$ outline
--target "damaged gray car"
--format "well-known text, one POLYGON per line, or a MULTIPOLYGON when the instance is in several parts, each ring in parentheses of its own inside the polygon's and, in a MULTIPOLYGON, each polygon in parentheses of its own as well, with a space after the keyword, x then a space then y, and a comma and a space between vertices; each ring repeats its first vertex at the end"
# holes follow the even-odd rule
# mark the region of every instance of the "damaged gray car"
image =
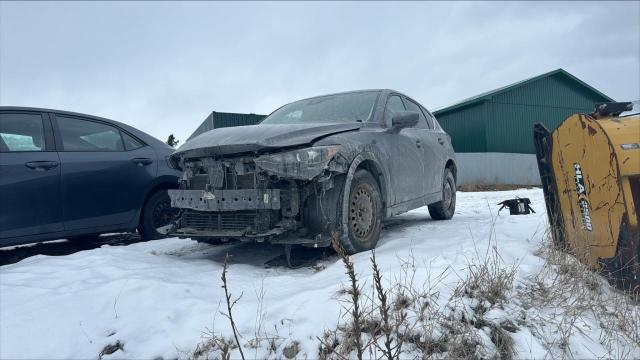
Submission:
POLYGON ((171 158, 172 165, 183 170, 179 189, 169 191, 172 206, 181 210, 170 230, 170 235, 204 241, 225 241, 234 239, 278 244, 323 247, 331 245, 331 237, 336 233, 348 254, 373 249, 379 240, 383 219, 427 205, 432 219, 445 220, 453 217, 456 200, 456 163, 450 139, 430 112, 409 97, 391 90, 367 90, 319 96, 294 102, 277 109, 257 125, 215 129, 202 134, 185 143, 171 158))

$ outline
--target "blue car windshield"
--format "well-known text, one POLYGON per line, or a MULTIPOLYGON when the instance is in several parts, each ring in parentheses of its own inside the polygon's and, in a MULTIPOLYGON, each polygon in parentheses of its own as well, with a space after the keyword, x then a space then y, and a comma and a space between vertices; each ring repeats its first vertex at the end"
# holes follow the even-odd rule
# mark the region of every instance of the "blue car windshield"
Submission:
POLYGON ((297 101, 286 105, 275 111, 261 122, 261 124, 293 124, 316 123, 342 123, 365 122, 371 118, 379 91, 364 91, 358 92, 330 95, 318 97, 297 101))

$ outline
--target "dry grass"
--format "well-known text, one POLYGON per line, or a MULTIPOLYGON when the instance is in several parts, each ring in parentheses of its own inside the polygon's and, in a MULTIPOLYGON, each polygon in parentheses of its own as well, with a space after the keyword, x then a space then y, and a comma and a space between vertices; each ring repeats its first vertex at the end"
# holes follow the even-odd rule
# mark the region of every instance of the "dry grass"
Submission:
POLYGON ((459 283, 455 291, 455 295, 460 297, 464 296, 479 299, 486 300, 492 305, 498 304, 506 300, 512 289, 515 277, 517 273, 517 265, 506 265, 500 256, 497 248, 495 245, 490 248, 489 253, 484 259, 476 263, 472 263, 468 266, 467 279, 459 283))
POLYGON ((347 291, 350 296, 349 307, 350 307, 349 311, 351 315, 351 320, 346 328, 347 330, 349 343, 352 343, 357 355, 357 359, 361 360, 364 353, 364 346, 362 342, 362 331, 361 327, 363 323, 363 316, 360 309, 360 303, 361 291, 355 271, 353 263, 342 246, 340 245, 339 238, 339 234, 334 233, 332 237, 332 245, 334 249, 339 256, 345 268, 350 284, 347 291))
POLYGON ((545 241, 535 254, 545 259, 545 265, 520 291, 519 297, 526 308, 531 308, 539 310, 531 313, 531 327, 532 333, 548 346, 550 357, 575 358, 575 349, 571 348, 572 338, 578 335, 583 336, 590 330, 585 324, 594 318, 600 327, 599 343, 608 351, 609 356, 621 359, 632 358, 634 348, 640 348, 640 308, 637 302, 627 294, 610 287, 607 280, 566 252, 553 245, 551 237, 547 236, 545 241))
POLYGON ((242 360, 245 359, 241 344, 239 339, 239 335, 236 324, 233 318, 232 310, 235 305, 241 298, 242 294, 237 298, 233 299, 228 287, 227 278, 228 264, 229 256, 227 253, 225 256, 221 278, 222 282, 222 286, 224 290, 225 295, 225 299, 227 307, 227 313, 223 315, 228 319, 231 326, 236 344, 241 356, 242 360))
POLYGON ((512 360, 515 352, 514 347, 514 342, 511 336, 508 331, 504 328, 500 326, 496 326, 495 324, 491 324, 490 337, 492 342, 496 347, 498 352, 499 358, 505 360, 512 360))
MULTIPOLYGON (((512 334, 526 329, 547 349, 549 358, 575 358, 577 350, 584 356, 585 348, 575 349, 576 336, 587 336, 594 318, 599 326, 599 341, 611 357, 623 359, 633 357, 640 345, 640 309, 632 299, 611 289, 605 280, 579 262, 572 256, 554 247, 549 240, 534 253, 545 260, 545 264, 538 273, 517 282, 518 265, 504 262, 493 235, 483 253, 475 252, 475 257, 469 261, 464 274, 453 287, 444 282, 452 272, 450 268, 435 276, 421 274, 422 284, 416 284, 417 265, 412 251, 406 259, 399 259, 401 270, 390 279, 384 279, 373 250, 370 257, 372 280, 370 284, 358 274, 353 262, 340 246, 336 236, 333 243, 345 269, 346 285, 339 294, 343 305, 339 322, 334 329, 325 330, 318 338, 318 352, 312 356, 324 360, 361 358, 382 359, 418 358, 511 359, 518 358, 512 334), (451 296, 444 297, 439 290, 451 288, 451 296), (488 314, 507 314, 498 320, 488 314)), ((234 338, 222 338, 212 334, 191 354, 194 359, 229 358, 240 349, 242 337, 235 328, 231 311, 236 302, 227 291, 228 287, 226 275, 228 267, 225 263, 222 277, 227 303, 227 317, 234 332, 234 338)), ((291 359, 309 357, 302 351, 300 342, 275 335, 266 335, 262 329, 263 307, 261 299, 256 315, 255 337, 248 343, 254 349, 267 347, 267 357, 291 359)), ((264 288, 255 293, 259 300, 264 297, 264 288)))
POLYGON ((213 333, 207 340, 197 345, 195 350, 190 354, 189 358, 195 360, 214 360, 212 359, 229 360, 231 357, 231 351, 237 348, 234 340, 230 338, 224 338, 216 336, 213 333))
MULTIPOLYGON (((394 277, 389 289, 385 289, 381 273, 373 250, 370 259, 373 276, 372 296, 364 295, 361 288, 357 285, 360 281, 351 262, 341 254, 350 284, 342 294, 348 305, 345 309, 349 316, 334 330, 326 330, 320 340, 318 357, 322 359, 347 359, 367 352, 371 358, 388 360, 410 357, 426 359, 431 358, 454 358, 477 359, 491 357, 510 360, 515 356, 514 345, 510 334, 518 329, 512 322, 494 323, 483 318, 488 310, 505 302, 513 290, 513 285, 517 267, 505 265, 495 246, 488 249, 484 257, 469 264, 468 275, 460 280, 450 298, 442 302, 438 291, 445 276, 444 272, 435 277, 427 276, 426 281, 420 285, 415 283, 417 269, 412 252, 407 259, 400 259, 401 271, 394 277), (483 335, 494 344, 495 349, 492 354, 483 343, 483 335), (354 318, 357 300, 358 318, 354 318), (359 332, 360 343, 353 337, 359 332), (354 298, 355 288, 358 296, 354 298), (357 346, 362 346, 360 353, 357 346)), ((336 252, 341 253, 339 246, 336 252)))
MULTIPOLYGON (((223 337, 214 331, 215 325, 203 335, 203 341, 199 343, 193 351, 189 353, 182 352, 182 357, 197 360, 244 358, 243 347, 256 350, 252 358, 294 359, 300 355, 300 342, 291 338, 291 333, 287 339, 280 336, 278 325, 274 325, 272 331, 267 331, 263 325, 266 314, 264 306, 265 289, 263 284, 254 292, 258 302, 254 327, 254 337, 247 341, 243 341, 243 336, 238 330, 233 315, 233 309, 240 300, 243 294, 235 298, 231 295, 229 280, 227 276, 229 269, 229 259, 226 255, 221 278, 223 290, 224 288, 226 312, 218 312, 226 318, 232 330, 233 337, 223 337)), ((280 322, 284 324, 286 319, 280 322)))
POLYGON ((383 342, 384 346, 379 348, 388 360, 392 360, 394 356, 392 345, 393 341, 392 334, 392 328, 390 313, 390 307, 388 303, 388 295, 382 284, 382 277, 375 256, 375 250, 372 250, 372 254, 370 259, 372 264, 375 290, 379 302, 378 309, 381 320, 380 322, 369 321, 375 325, 373 326, 369 326, 370 331, 369 332, 372 336, 376 336, 379 334, 376 330, 380 329, 384 337, 383 342))

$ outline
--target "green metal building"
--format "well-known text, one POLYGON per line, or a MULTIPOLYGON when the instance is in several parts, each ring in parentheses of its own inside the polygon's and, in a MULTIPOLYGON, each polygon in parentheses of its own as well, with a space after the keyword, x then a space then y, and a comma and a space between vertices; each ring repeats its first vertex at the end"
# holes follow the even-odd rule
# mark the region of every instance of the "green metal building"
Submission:
POLYGON ((199 127, 189 137, 187 141, 207 131, 217 128, 239 126, 250 125, 254 125, 265 119, 266 115, 251 114, 231 113, 219 112, 213 111, 207 116, 199 127))
POLYGON ((562 69, 558 69, 520 82, 472 97, 450 106, 436 110, 434 114, 443 128, 452 136, 453 147, 457 153, 485 153, 490 152, 531 154, 535 153, 532 137, 532 128, 535 123, 541 122, 550 130, 554 129, 570 114, 579 112, 584 113, 593 112, 596 103, 614 101, 609 97, 562 69))

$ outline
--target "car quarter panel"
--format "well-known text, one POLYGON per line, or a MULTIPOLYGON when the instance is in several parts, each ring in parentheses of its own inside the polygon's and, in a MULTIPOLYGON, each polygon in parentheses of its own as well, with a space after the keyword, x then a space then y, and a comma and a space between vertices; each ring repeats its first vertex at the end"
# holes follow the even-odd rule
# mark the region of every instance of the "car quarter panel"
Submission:
POLYGON ((131 161, 136 158, 149 158, 154 155, 149 146, 129 152, 61 152, 60 157, 62 165, 62 194, 64 205, 65 228, 69 230, 99 226, 128 223, 137 214, 149 184, 155 176, 156 164, 140 165, 131 161))

